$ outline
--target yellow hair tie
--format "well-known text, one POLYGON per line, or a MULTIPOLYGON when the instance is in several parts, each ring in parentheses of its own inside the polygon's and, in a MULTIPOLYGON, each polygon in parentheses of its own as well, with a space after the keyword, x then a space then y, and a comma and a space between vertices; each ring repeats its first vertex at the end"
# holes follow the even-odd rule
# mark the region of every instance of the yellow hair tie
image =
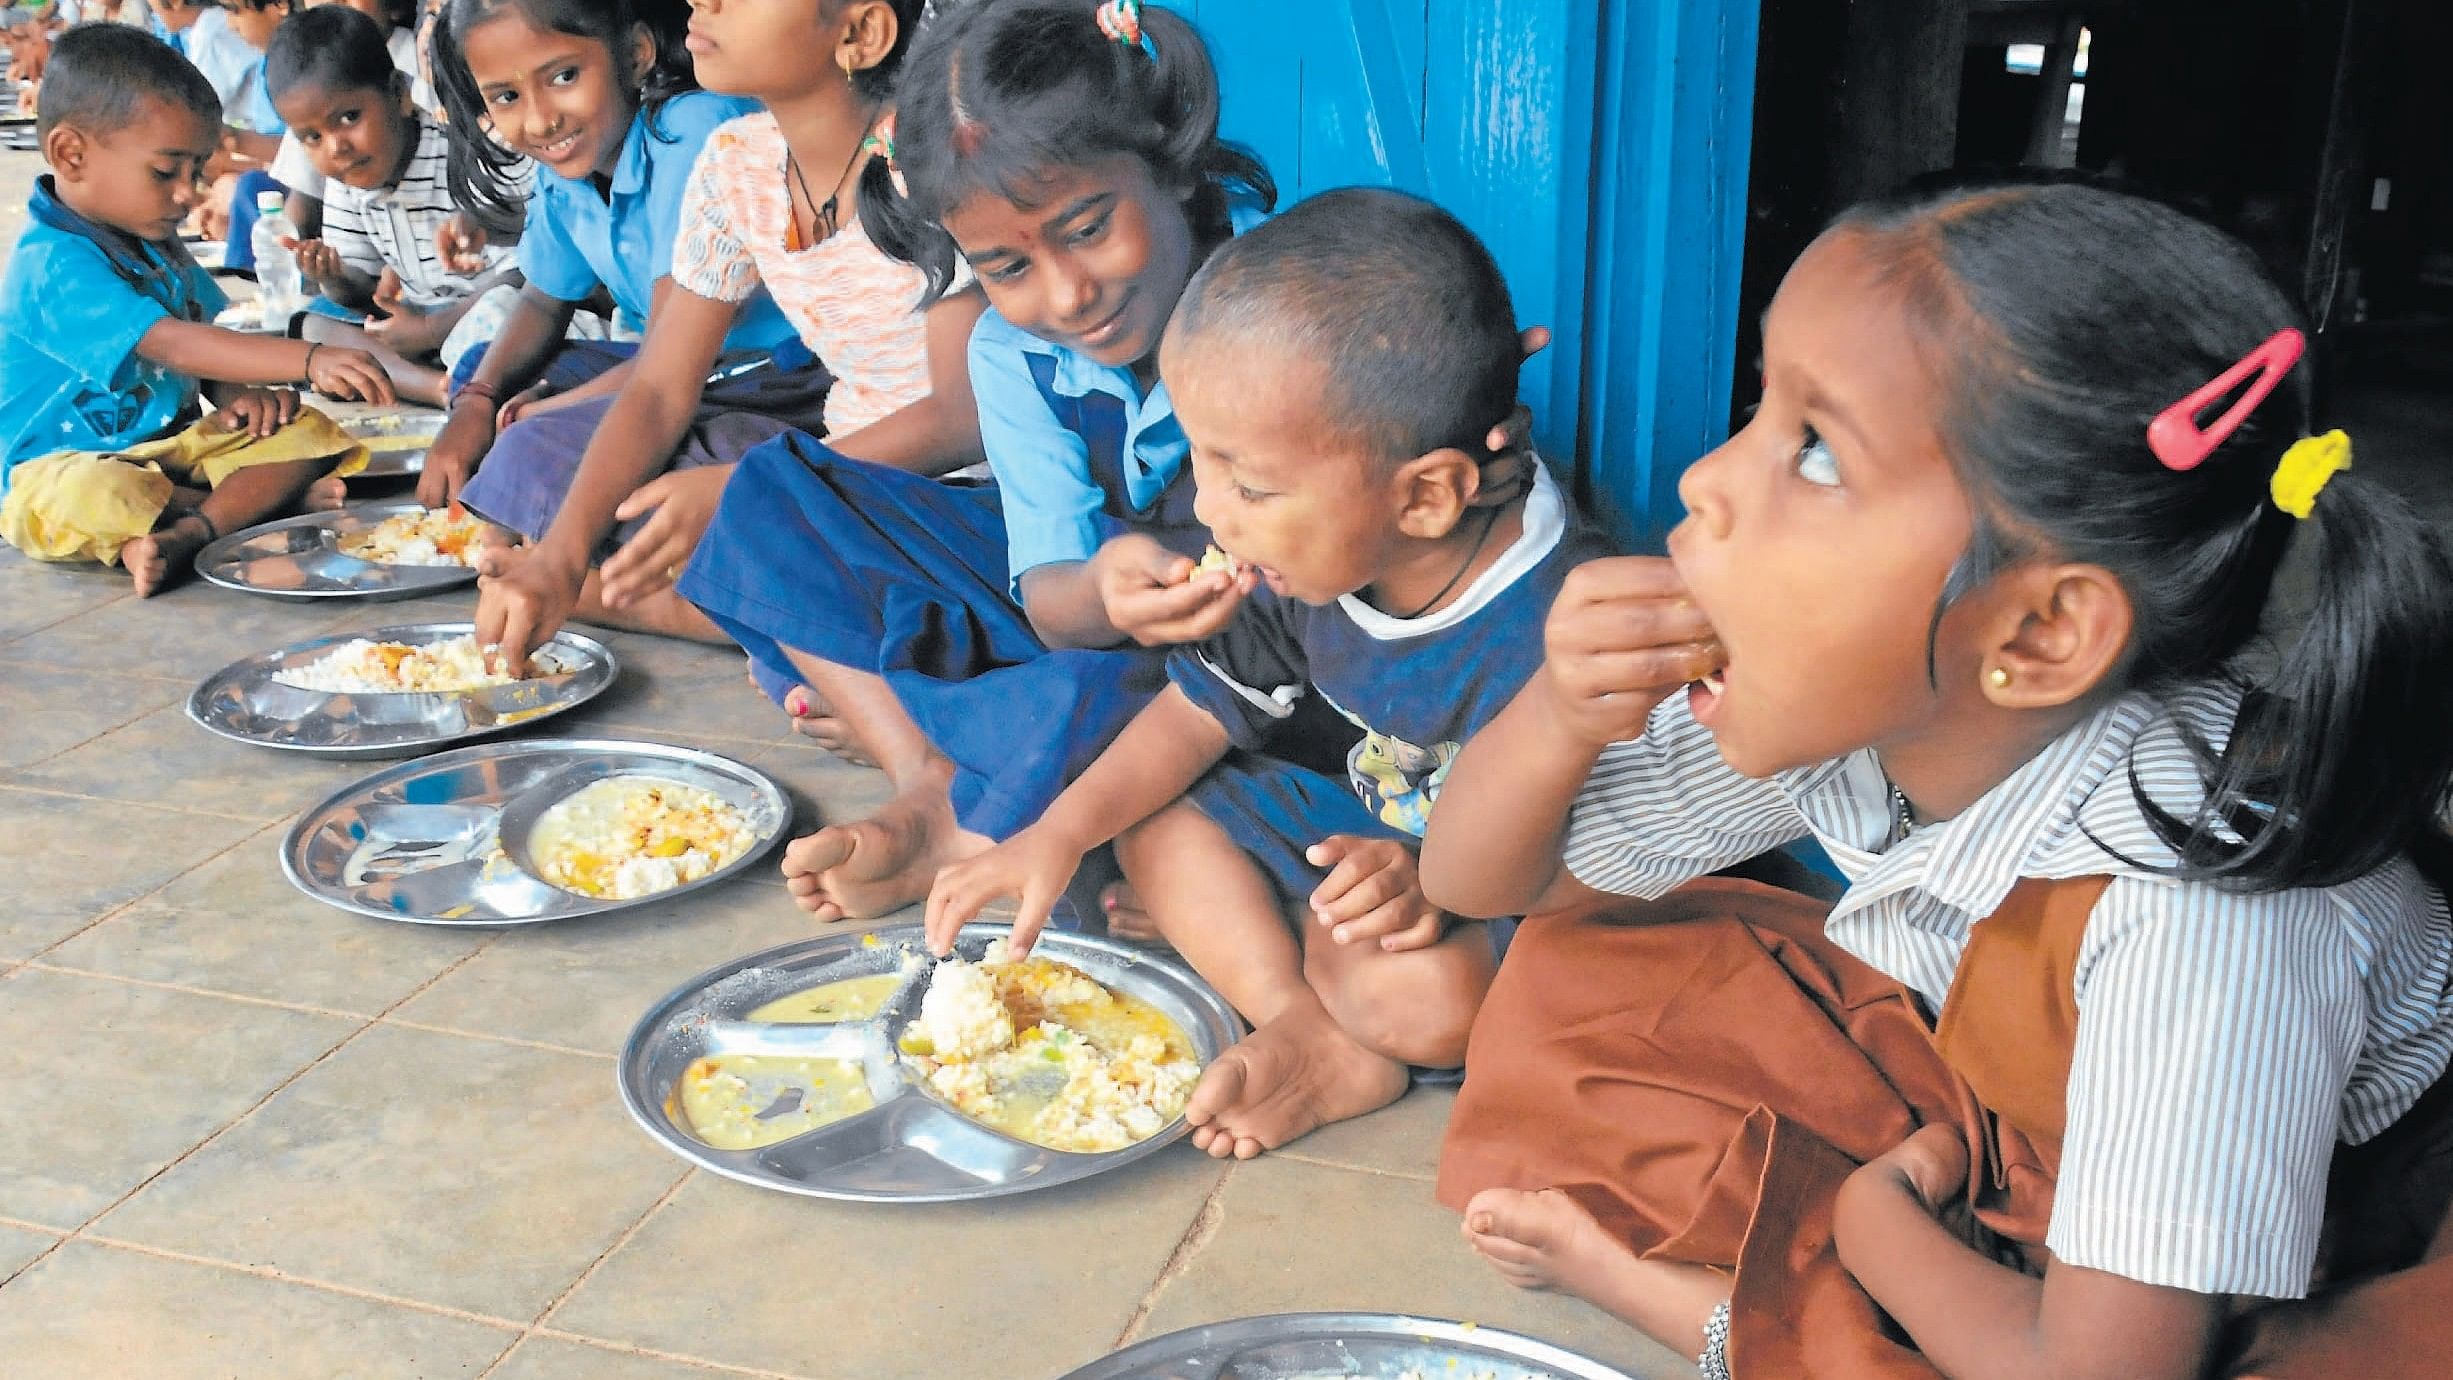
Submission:
POLYGON ((2288 449, 2277 466, 2270 484, 2273 505, 2297 519, 2307 520, 2320 493, 2335 474, 2352 466, 2351 442, 2344 431, 2337 429, 2320 436, 2302 438, 2288 449))

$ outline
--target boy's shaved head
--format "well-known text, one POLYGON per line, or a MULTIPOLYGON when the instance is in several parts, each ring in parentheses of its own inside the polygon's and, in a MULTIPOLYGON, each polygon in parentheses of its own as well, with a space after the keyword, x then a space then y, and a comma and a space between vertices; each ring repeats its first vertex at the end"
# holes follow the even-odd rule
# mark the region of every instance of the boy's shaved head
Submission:
POLYGON ((1191 280, 1173 316, 1166 340, 1170 352, 1227 345, 1317 367, 1330 426, 1392 463, 1451 447, 1484 458, 1487 436, 1515 407, 1522 354, 1509 293, 1495 262, 1477 238, 1453 216, 1422 199, 1386 189, 1352 188, 1321 193, 1222 245, 1191 280))
POLYGON ((221 115, 221 102, 203 74, 175 50, 143 29, 110 21, 78 25, 57 37, 37 101, 38 137, 47 137, 55 127, 66 123, 95 136, 112 134, 134 122, 152 100, 188 110, 217 125, 221 115))

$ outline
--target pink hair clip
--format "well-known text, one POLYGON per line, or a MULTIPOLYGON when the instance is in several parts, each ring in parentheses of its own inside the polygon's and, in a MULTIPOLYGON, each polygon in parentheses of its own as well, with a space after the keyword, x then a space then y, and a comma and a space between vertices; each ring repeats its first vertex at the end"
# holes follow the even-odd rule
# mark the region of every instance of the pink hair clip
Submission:
POLYGON ((1155 46, 1143 31, 1141 21, 1142 5, 1140 0, 1105 0, 1096 13, 1096 20, 1101 30, 1110 40, 1125 46, 1138 47, 1154 61, 1158 58, 1155 46))
POLYGON ((2307 339, 2297 328, 2285 328, 2263 342, 2225 372, 2160 413, 2146 428, 2149 447, 2165 467, 2178 473, 2193 470, 2235 432, 2246 419, 2267 398, 2302 357, 2307 339), (2199 417, 2246 380, 2247 386, 2236 403, 2211 424, 2202 425, 2199 417))

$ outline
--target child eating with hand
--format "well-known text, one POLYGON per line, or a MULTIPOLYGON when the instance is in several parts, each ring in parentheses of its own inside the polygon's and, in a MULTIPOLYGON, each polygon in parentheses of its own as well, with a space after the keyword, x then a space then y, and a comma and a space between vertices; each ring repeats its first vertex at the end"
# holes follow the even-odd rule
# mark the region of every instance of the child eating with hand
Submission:
POLYGON ((1600 554, 1539 462, 1493 451, 1487 438, 1513 412, 1522 353, 1507 289, 1488 253, 1454 217, 1402 193, 1354 188, 1320 196, 1220 247, 1187 288, 1165 336, 1160 365, 1190 444, 1199 512, 1232 572, 1204 601, 1231 616, 1218 634, 1170 655, 1169 685, 1035 823, 994 849, 940 871, 928 905, 929 940, 941 952, 987 901, 1019 897, 1015 946, 1027 949, 1085 853, 1110 839, 1156 928, 1253 1023, 1254 1033, 1211 1065, 1187 1107, 1196 1142, 1213 1155, 1247 1157, 1393 1100, 1407 1088, 1407 1064, 1454 1067, 1498 960, 1492 927, 1458 923, 1423 899, 1414 852, 1459 744, 1504 707, 1540 664, 1540 621, 1570 567, 1600 554), (1313 693, 1364 732, 1341 781, 1262 754, 1265 738, 1313 693))
POLYGON ((201 172, 218 145, 219 103, 204 78, 163 42, 131 26, 91 25, 60 37, 43 93, 37 131, 50 173, 39 180, 29 206, 31 221, 0 280, 0 538, 37 559, 117 562, 149 596, 216 537, 279 514, 327 471, 364 465, 364 449, 286 388, 262 387, 304 381, 331 395, 389 403, 394 393, 379 364, 361 351, 224 330, 208 324, 228 301, 182 247, 177 228, 200 197, 201 172), (206 380, 220 411, 195 421, 206 380), (210 491, 180 486, 166 470, 210 491))

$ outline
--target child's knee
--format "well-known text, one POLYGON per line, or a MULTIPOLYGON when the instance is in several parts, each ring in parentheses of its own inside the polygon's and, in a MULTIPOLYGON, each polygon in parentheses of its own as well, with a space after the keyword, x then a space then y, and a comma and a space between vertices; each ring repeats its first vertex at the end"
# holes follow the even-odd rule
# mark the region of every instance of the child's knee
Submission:
POLYGON ((1455 944, 1402 955, 1366 954, 1330 963, 1315 957, 1329 942, 1307 946, 1306 976, 1340 1026, 1361 1045, 1388 1058, 1423 1067, 1451 1067, 1462 1064, 1473 1021, 1490 983, 1489 966, 1455 944))

